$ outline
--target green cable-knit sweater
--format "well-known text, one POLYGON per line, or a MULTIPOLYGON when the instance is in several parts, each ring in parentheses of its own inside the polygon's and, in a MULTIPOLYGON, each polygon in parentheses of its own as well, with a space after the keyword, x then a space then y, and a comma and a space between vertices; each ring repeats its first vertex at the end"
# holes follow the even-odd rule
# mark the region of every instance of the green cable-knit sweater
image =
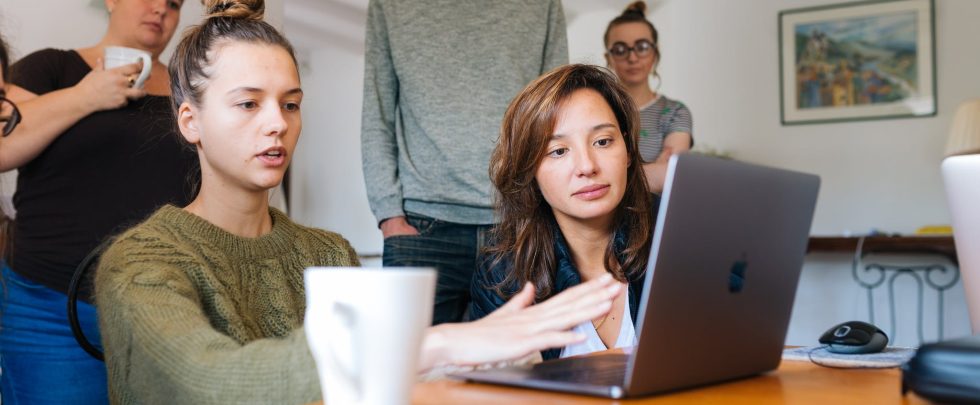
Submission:
POLYGON ((166 205, 144 222, 122 234, 102 256, 95 282, 95 295, 107 365, 111 403, 118 404, 301 404, 321 399, 315 364, 308 348, 302 325, 305 306, 303 271, 307 266, 357 266, 357 258, 349 243, 338 234, 300 226, 275 209, 270 209, 274 226, 269 234, 256 238, 237 237, 191 213, 166 205))

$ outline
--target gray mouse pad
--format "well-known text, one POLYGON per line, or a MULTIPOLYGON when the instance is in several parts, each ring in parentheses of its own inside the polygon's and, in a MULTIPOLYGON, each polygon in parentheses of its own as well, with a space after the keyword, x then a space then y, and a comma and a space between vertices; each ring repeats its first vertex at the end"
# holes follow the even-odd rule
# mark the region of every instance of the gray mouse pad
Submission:
POLYGON ((887 346, 882 352, 865 354, 840 354, 828 352, 823 346, 790 348, 784 349, 782 359, 792 361, 811 361, 818 364, 830 367, 851 368, 886 368, 897 367, 907 362, 915 354, 916 350, 911 348, 887 346))

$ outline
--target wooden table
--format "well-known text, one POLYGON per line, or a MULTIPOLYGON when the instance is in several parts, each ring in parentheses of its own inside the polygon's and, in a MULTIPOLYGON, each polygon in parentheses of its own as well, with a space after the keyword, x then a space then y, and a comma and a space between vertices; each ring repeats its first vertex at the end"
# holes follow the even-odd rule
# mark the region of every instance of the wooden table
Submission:
POLYGON ((831 369, 800 361, 783 361, 777 371, 751 378, 695 389, 631 400, 611 400, 592 397, 463 382, 454 380, 441 380, 417 384, 413 391, 412 404, 457 404, 470 405, 493 404, 515 405, 530 404, 566 405, 577 404, 661 404, 665 403, 676 404, 841 404, 928 404, 925 400, 912 394, 902 397, 900 390, 900 371, 896 369, 831 369))

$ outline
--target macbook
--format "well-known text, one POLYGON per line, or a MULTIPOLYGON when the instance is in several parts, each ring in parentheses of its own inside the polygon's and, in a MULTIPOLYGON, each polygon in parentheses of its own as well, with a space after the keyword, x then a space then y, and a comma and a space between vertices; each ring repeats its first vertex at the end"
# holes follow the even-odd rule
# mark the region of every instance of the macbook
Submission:
POLYGON ((820 180, 817 176, 693 154, 681 154, 670 159, 645 277, 645 287, 637 317, 638 345, 627 351, 566 358, 526 366, 474 371, 454 375, 472 381, 586 394, 612 398, 633 397, 694 387, 758 374, 778 368, 807 244, 820 180))

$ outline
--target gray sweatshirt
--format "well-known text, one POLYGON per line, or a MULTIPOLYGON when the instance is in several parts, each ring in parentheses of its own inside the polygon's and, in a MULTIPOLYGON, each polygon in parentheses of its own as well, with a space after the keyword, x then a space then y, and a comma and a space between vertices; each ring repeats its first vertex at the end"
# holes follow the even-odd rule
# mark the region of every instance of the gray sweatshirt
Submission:
POLYGON ((488 173, 489 157, 498 138, 501 121, 508 104, 525 85, 548 70, 568 62, 566 28, 560 0, 371 0, 368 11, 361 143, 364 175, 371 208, 378 221, 412 212, 451 222, 467 224, 489 224, 493 222, 491 186, 488 173))

